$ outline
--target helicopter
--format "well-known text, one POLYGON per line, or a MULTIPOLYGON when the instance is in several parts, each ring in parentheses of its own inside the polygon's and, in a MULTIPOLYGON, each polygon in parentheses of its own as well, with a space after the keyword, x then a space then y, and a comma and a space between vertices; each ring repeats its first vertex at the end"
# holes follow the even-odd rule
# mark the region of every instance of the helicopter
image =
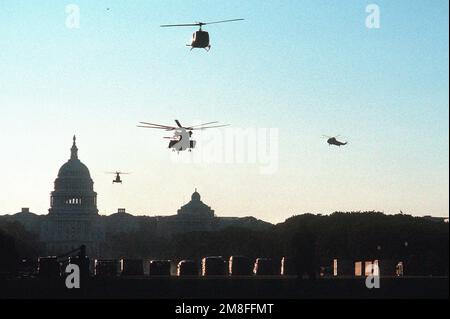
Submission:
POLYGON ((122 184, 121 175, 129 174, 131 173, 121 172, 106 172, 106 174, 111 174, 116 175, 115 179, 112 182, 114 185, 115 183, 120 184, 118 183, 122 184))
POLYGON ((338 140, 339 135, 334 137, 327 136, 323 135, 324 138, 327 138, 327 142, 329 146, 334 145, 340 147, 340 146, 344 146, 348 144, 348 142, 343 142, 338 140))
POLYGON ((174 135, 170 137, 163 137, 166 139, 170 139, 169 143, 168 148, 178 152, 187 150, 190 152, 194 149, 196 145, 196 141, 191 139, 194 130, 202 130, 212 128, 216 128, 230 126, 228 125, 222 125, 206 126, 209 125, 220 123, 216 121, 193 126, 189 126, 185 127, 177 120, 175 120, 177 127, 157 124, 145 122, 140 122, 141 125, 137 125, 137 127, 144 128, 155 129, 159 129, 167 131, 174 131, 174 135))
POLYGON ((202 48, 208 51, 211 49, 209 33, 202 30, 202 26, 213 24, 224 23, 245 20, 243 19, 232 19, 230 20, 226 20, 211 22, 203 23, 205 22, 197 22, 190 24, 185 24, 163 25, 159 27, 183 27, 198 26, 199 30, 193 33, 191 44, 186 44, 186 46, 191 47, 191 52, 195 48, 202 48))

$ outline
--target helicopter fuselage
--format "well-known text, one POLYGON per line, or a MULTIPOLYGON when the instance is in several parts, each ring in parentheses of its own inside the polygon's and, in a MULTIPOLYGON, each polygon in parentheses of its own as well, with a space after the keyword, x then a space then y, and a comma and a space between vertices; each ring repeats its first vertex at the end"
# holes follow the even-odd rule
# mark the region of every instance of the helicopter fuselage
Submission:
POLYGON ((328 144, 331 145, 340 146, 338 147, 342 146, 347 145, 347 142, 343 142, 339 141, 335 138, 333 137, 334 138, 329 138, 327 141, 328 144))
POLYGON ((113 183, 118 183, 122 184, 122 180, 121 180, 120 176, 116 176, 116 177, 113 181, 112 183, 115 184, 113 183))
POLYGON ((195 148, 196 142, 197 141, 191 140, 191 132, 189 132, 184 128, 180 128, 176 130, 176 131, 173 138, 169 143, 168 148, 172 148, 173 150, 178 152, 187 150, 191 151, 191 149, 195 148))
POLYGON ((203 48, 207 50, 211 49, 209 33, 205 31, 201 30, 200 30, 193 33, 192 40, 190 45, 186 45, 191 47, 191 49, 196 48, 203 48))

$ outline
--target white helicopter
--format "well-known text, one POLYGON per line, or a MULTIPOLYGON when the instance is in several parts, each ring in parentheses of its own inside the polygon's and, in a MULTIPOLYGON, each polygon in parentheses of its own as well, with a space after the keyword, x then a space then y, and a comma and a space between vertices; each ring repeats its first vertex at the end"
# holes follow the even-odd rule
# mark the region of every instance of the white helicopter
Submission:
POLYGON ((181 125, 179 121, 175 120, 177 127, 157 124, 145 122, 140 122, 141 125, 136 125, 141 128, 158 129, 169 131, 174 131, 174 135, 170 137, 163 137, 170 140, 168 147, 177 152, 184 151, 188 150, 190 152, 194 149, 196 145, 196 141, 191 139, 194 130, 202 130, 212 128, 216 128, 230 126, 228 125, 224 125, 206 126, 209 125, 216 124, 220 122, 210 122, 198 125, 185 127, 181 125))

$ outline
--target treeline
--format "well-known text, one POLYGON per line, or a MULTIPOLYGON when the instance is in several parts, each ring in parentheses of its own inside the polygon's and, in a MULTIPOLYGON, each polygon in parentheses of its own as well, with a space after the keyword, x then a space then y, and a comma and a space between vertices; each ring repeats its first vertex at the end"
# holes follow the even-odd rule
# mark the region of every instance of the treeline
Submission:
POLYGON ((21 260, 26 259, 32 260, 37 259, 42 251, 42 248, 39 242, 38 236, 25 230, 25 228, 19 222, 12 222, 0 221, 0 272, 8 272, 16 269, 21 260))
POLYGON ((285 223, 277 225, 276 232, 283 243, 285 243, 284 250, 288 254, 296 251, 295 245, 299 245, 301 236, 310 236, 314 242, 316 262, 323 264, 329 263, 331 259, 336 258, 351 260, 368 260, 379 259, 399 261, 403 261, 421 270, 413 272, 424 274, 448 274, 449 262, 449 224, 442 222, 406 215, 387 215, 376 212, 362 212, 342 213, 338 212, 328 216, 303 215, 290 218, 285 223))
MULTIPOLYGON (((243 255, 251 258, 266 257, 277 259, 284 257, 290 257, 303 263, 299 267, 306 269, 316 269, 320 266, 331 266, 333 258, 354 261, 381 259, 389 259, 395 261, 403 261, 416 265, 417 273, 428 274, 448 275, 449 261, 449 227, 448 223, 404 215, 387 215, 375 212, 338 213, 330 215, 316 215, 308 214, 295 216, 266 230, 250 230, 246 228, 233 227, 216 232, 200 232, 179 234, 168 237, 159 237, 155 235, 155 225, 149 222, 142 222, 138 231, 130 233, 108 235, 102 250, 107 258, 118 258, 167 259, 177 260, 186 259, 199 259, 206 256, 222 256, 226 258, 233 255, 243 255)), ((26 231, 20 223, 0 222, 0 270, 10 267, 23 259, 37 258, 42 252, 37 236, 26 231)))
POLYGON ((107 241, 108 245, 106 248, 114 258, 127 257, 158 259, 199 259, 205 256, 221 256, 242 255, 254 258, 263 257, 281 258, 285 256, 304 261, 306 268, 324 266, 330 266, 334 258, 354 261, 359 260, 389 259, 396 261, 413 261, 419 265, 424 273, 435 274, 448 274, 449 254, 449 227, 447 223, 404 215, 387 215, 375 212, 362 212, 342 213, 338 212, 331 215, 316 215, 308 214, 295 216, 265 231, 256 231, 235 227, 216 232, 199 232, 174 235, 170 238, 156 237, 151 229, 152 225, 143 224, 138 232, 110 236, 107 241))

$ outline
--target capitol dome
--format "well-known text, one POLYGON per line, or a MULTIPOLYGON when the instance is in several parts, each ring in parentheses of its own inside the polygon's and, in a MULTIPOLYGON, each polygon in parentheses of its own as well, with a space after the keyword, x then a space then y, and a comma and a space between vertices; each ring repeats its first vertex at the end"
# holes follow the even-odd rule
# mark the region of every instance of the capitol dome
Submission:
POLYGON ((55 181, 55 188, 51 195, 51 207, 49 211, 52 214, 64 214, 68 213, 81 214, 98 214, 97 206, 97 195, 94 191, 93 186, 94 182, 91 178, 89 170, 86 165, 81 162, 78 157, 78 149, 76 143, 76 138, 74 135, 70 158, 59 170, 58 175, 55 181))
POLYGON ((71 156, 71 159, 61 167, 58 173, 58 177, 60 178, 69 177, 75 177, 90 178, 90 174, 89 170, 86 165, 81 162, 78 158, 72 158, 71 156))

